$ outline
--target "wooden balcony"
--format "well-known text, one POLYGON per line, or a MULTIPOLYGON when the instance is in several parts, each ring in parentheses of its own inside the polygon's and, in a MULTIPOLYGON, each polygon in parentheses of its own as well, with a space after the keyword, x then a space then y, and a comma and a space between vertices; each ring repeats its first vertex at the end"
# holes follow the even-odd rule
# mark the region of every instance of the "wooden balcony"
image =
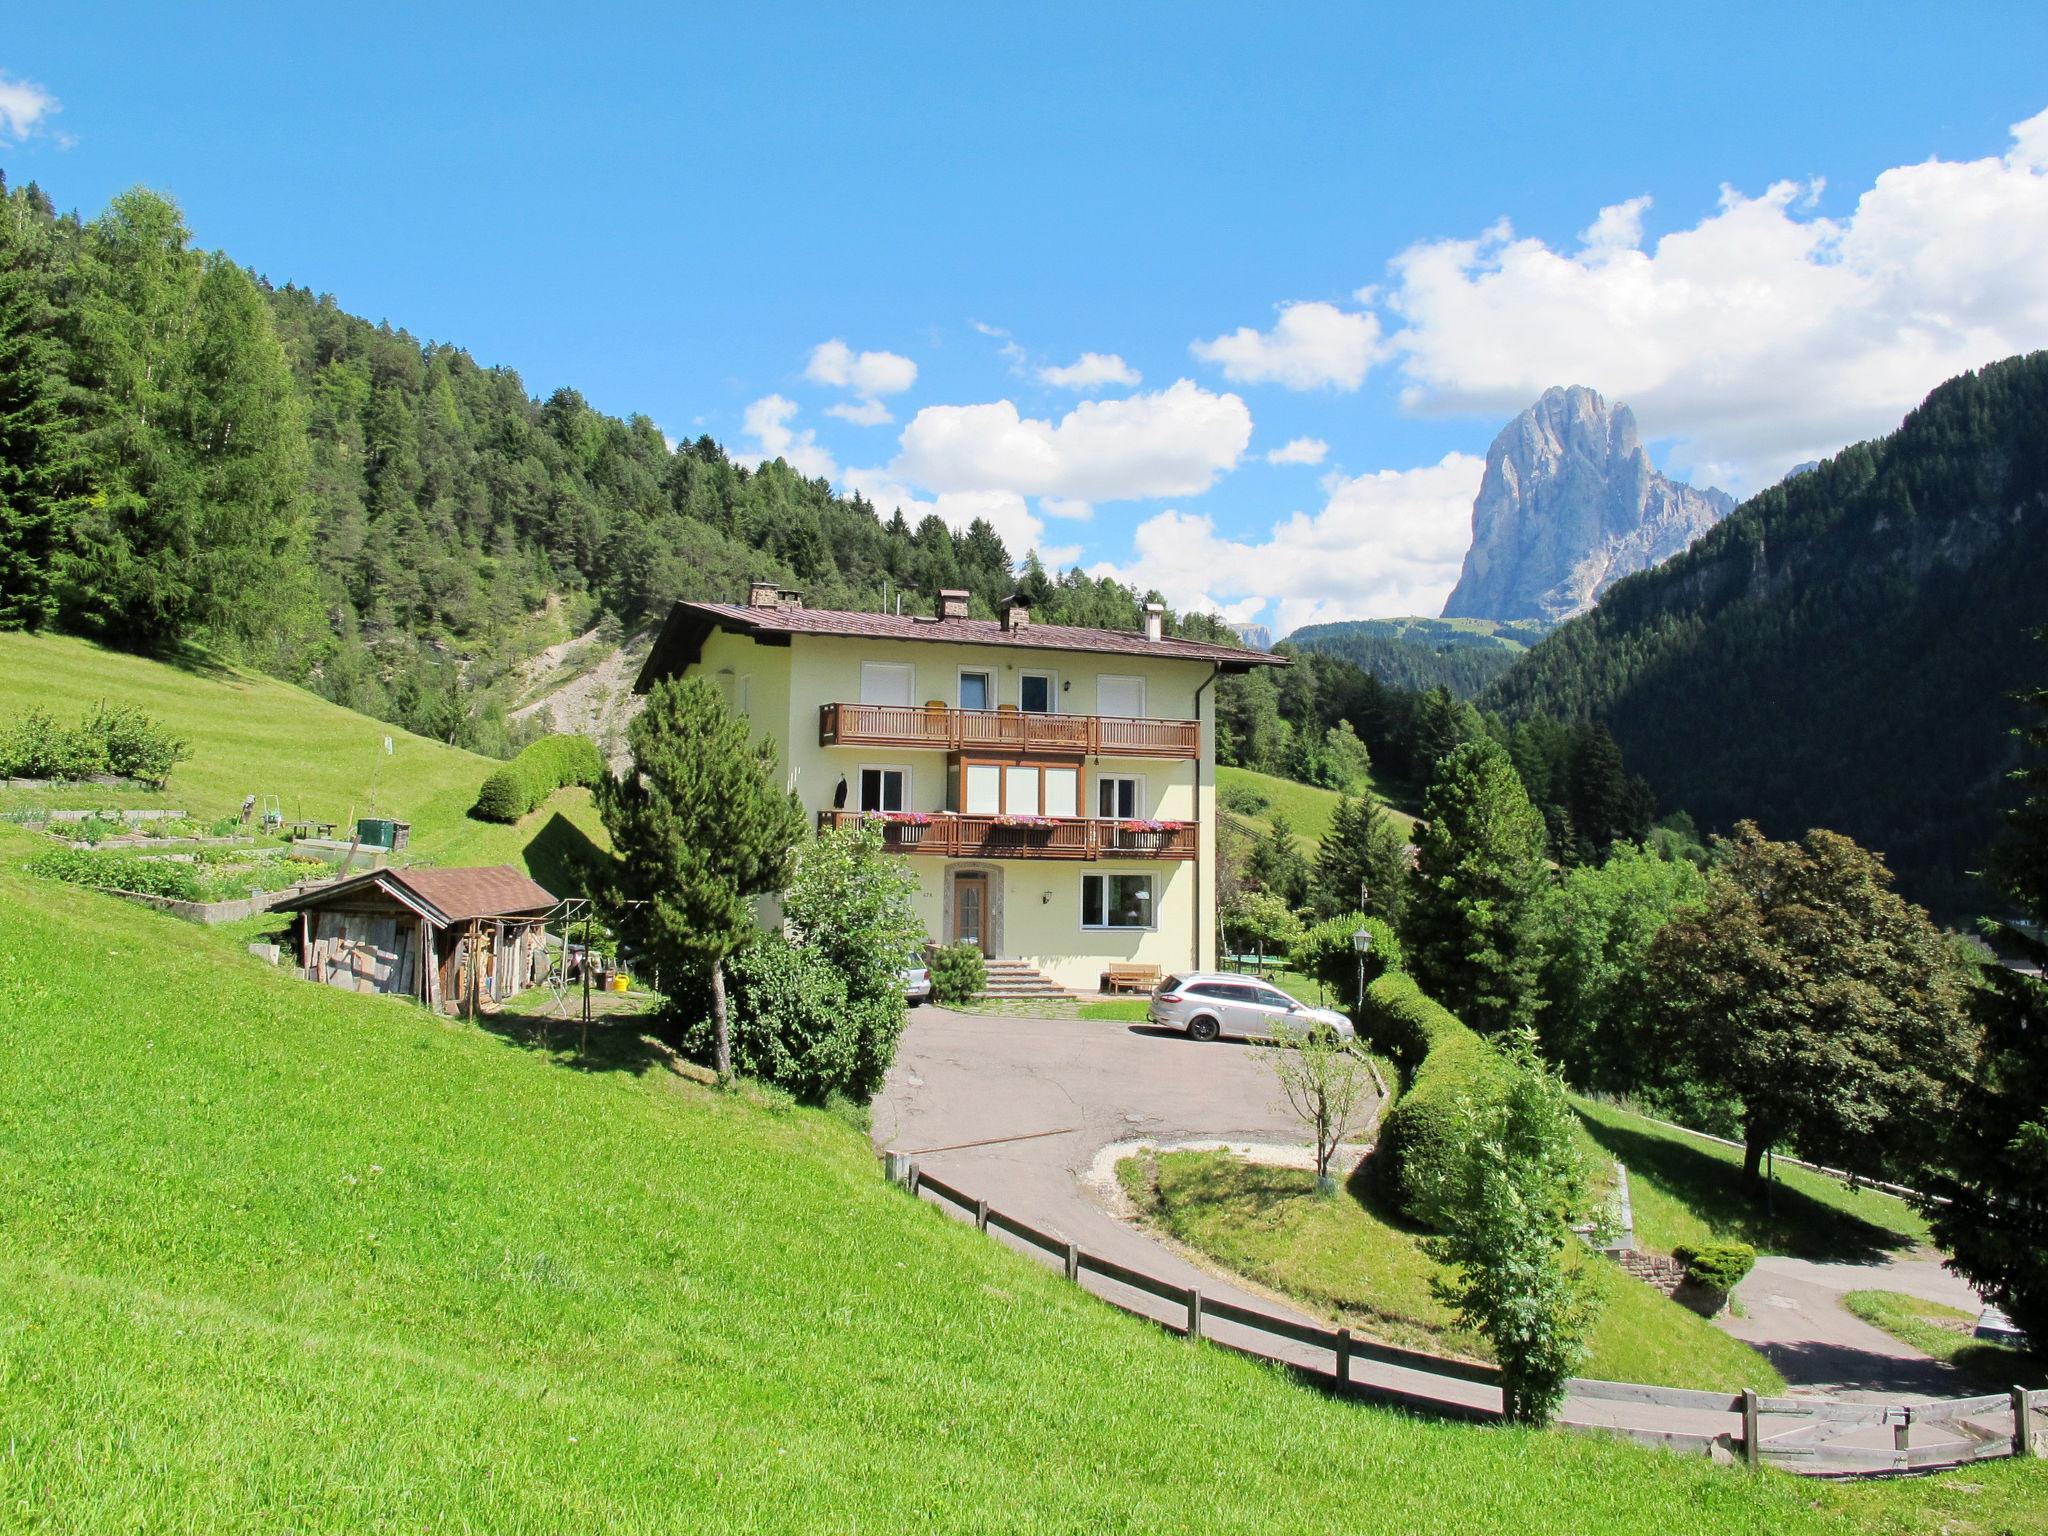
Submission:
MULTIPOLYGON (((1005 826, 999 816, 931 812, 928 825, 883 819, 888 851, 993 859, 1148 859, 1186 861, 1198 857, 1199 826, 1191 822, 1157 832, 1136 831, 1117 819, 1056 818, 1044 827, 1005 826)), ((827 810, 819 813, 819 829, 859 824, 869 813, 827 810)))
POLYGON ((980 750, 1111 757, 1194 759, 1200 754, 1200 729, 1197 721, 1030 713, 1012 710, 978 711, 944 707, 829 703, 820 706, 820 745, 857 747, 980 750))

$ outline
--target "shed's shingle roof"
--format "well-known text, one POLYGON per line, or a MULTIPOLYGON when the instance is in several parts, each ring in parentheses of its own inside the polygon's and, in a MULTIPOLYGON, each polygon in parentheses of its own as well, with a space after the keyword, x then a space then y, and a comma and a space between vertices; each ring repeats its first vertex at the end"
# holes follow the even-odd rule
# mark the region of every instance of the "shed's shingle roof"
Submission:
POLYGON ((444 923, 466 922, 470 919, 535 914, 556 907, 557 899, 542 886, 509 865, 487 867, 430 869, 420 868, 374 870, 311 892, 291 906, 298 908, 314 907, 374 884, 395 887, 444 923))
POLYGON ((1286 658, 1247 648, 1176 638, 1151 641, 1138 632, 1033 623, 1013 633, 996 620, 931 618, 855 611, 763 608, 735 604, 678 602, 673 608, 635 686, 640 692, 695 661, 704 639, 714 628, 779 640, 797 634, 990 645, 1003 647, 1153 657, 1210 662, 1227 671, 1247 671, 1258 665, 1288 666, 1286 658))

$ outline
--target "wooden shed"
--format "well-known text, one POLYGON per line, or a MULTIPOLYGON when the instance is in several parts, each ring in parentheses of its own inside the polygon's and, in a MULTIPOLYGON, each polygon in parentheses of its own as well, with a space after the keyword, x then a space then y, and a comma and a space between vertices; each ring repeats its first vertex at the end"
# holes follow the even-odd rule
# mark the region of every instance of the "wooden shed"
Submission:
POLYGON ((305 978, 354 991, 409 996, 447 1013, 461 1013, 510 998, 545 977, 548 962, 545 923, 559 903, 550 892, 511 866, 477 868, 373 870, 306 894, 293 904, 293 937, 305 978))

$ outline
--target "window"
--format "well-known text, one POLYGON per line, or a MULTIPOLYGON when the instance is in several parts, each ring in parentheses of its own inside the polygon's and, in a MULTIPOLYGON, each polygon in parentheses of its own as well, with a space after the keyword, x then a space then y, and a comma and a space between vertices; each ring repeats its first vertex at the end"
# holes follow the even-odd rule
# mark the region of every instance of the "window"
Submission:
POLYGON ((1020 675, 1020 709, 1026 713, 1049 714, 1054 712, 1055 687, 1053 673, 1027 672, 1020 675))
POLYGON ((1073 768, 1049 767, 1043 771, 1043 815, 1073 818, 1079 814, 1078 797, 1079 770, 1073 768))
POLYGON ((965 798, 962 810, 969 815, 998 815, 1002 809, 1002 770, 998 764, 970 763, 965 768, 965 798))
POLYGON ((968 711, 987 711, 993 707, 991 678, 989 673, 977 671, 962 671, 959 675, 959 708, 968 711))
POLYGON ((1098 796, 1096 814, 1103 819, 1132 819, 1142 815, 1145 802, 1142 777, 1131 775, 1115 775, 1106 774, 1097 776, 1098 796))
POLYGON ((861 666, 861 704, 908 706, 912 704, 914 692, 914 669, 910 663, 863 662, 861 666))
POLYGON ((1292 1000, 1278 990, 1262 987, 1256 990, 1256 1001, 1267 1007, 1284 1010, 1294 1007, 1292 1000))
POLYGON ((1153 896, 1153 877, 1148 874, 1084 875, 1082 890, 1082 924, 1083 928, 1148 929, 1154 927, 1153 896))
POLYGON ((1035 766, 1011 765, 1004 768, 1004 811, 1010 814, 1040 815, 1040 770, 1035 766))
POLYGON ((863 767, 860 771, 859 809, 864 812, 896 812, 906 809, 908 772, 901 768, 877 767, 863 767))
POLYGON ((1132 718, 1143 718, 1146 712, 1146 694, 1144 678, 1104 674, 1097 679, 1096 713, 1102 716, 1132 718))

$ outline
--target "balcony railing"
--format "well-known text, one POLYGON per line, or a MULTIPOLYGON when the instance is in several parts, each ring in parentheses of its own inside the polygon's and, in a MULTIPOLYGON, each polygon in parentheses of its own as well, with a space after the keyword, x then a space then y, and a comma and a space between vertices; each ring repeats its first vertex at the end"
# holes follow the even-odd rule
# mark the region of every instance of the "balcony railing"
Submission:
POLYGON ((1032 713, 1006 709, 992 711, 962 710, 944 706, 912 706, 830 703, 820 706, 820 744, 888 748, 987 749, 1099 756, 1195 759, 1200 753, 1200 729, 1197 721, 1032 713))
POLYGON ((1153 832, 1113 818, 1047 818, 1043 825, 1012 826, 1001 816, 930 812, 928 823, 918 823, 858 811, 827 811, 819 813, 820 829, 857 824, 871 816, 882 822, 889 852, 937 854, 952 857, 1073 859, 1133 858, 1187 861, 1197 857, 1200 830, 1196 823, 1180 823, 1153 832))

